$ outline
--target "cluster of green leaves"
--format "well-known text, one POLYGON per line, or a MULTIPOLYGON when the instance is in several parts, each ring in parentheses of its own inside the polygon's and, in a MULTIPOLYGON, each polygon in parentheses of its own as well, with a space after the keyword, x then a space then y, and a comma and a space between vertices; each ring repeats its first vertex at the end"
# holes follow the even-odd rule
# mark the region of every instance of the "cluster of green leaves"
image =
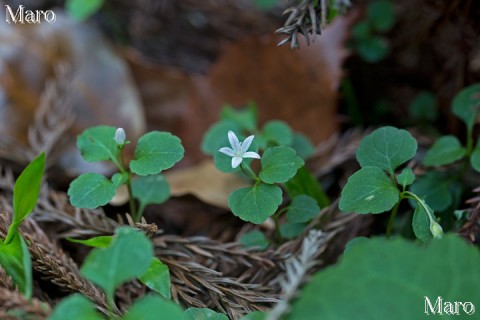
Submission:
POLYGON ((354 26, 352 30, 353 43, 352 44, 354 49, 359 55, 363 59, 367 62, 373 63, 378 62, 385 58, 389 52, 389 40, 380 35, 389 31, 395 24, 394 4, 389 0, 376 0, 368 4, 365 17, 354 26))
MULTIPOLYGON (((313 147, 310 141, 304 135, 295 132, 283 121, 274 120, 266 122, 262 127, 258 129, 258 114, 256 106, 252 103, 244 109, 235 109, 229 106, 224 107, 221 113, 220 120, 211 126, 204 136, 201 147, 204 152, 213 156, 216 167, 224 173, 237 173, 252 179, 254 185, 236 190, 229 195, 229 205, 233 213, 243 220, 258 224, 263 222, 272 215, 277 223, 279 214, 286 211, 288 220, 286 224, 278 227, 284 238, 294 237, 302 231, 308 221, 320 211, 319 206, 328 206, 329 200, 311 172, 304 167, 304 160, 313 154, 313 147), (252 134, 256 136, 251 147, 254 151, 263 150, 257 175, 251 167, 252 159, 244 159, 241 165, 236 168, 231 167, 231 157, 219 152, 219 148, 229 146, 228 131, 232 131, 239 137, 245 137, 252 134), (292 201, 291 205, 281 210, 277 210, 283 201, 282 186, 292 201)), ((255 245, 265 248, 268 243, 264 235, 256 231, 243 236, 242 242, 248 245, 255 245)))
POLYGON ((167 200, 170 195, 170 188, 165 178, 160 172, 170 168, 184 157, 184 149, 179 138, 167 132, 152 131, 140 137, 137 143, 133 160, 126 166, 123 155, 123 144, 118 145, 114 138, 116 128, 108 126, 99 126, 85 130, 77 139, 77 146, 85 160, 90 162, 110 160, 114 163, 120 172, 113 175, 110 179, 100 174, 94 173, 83 174, 76 178, 71 184, 68 191, 72 205, 82 208, 95 208, 105 205, 115 196, 117 188, 124 183, 128 187, 130 199, 130 212, 136 222, 141 218, 144 208, 150 204, 159 204, 167 200), (137 199, 140 204, 138 210, 133 199, 137 199))
POLYGON ((391 228, 400 203, 403 198, 413 200, 416 208, 412 220, 413 230, 418 239, 426 242, 433 237, 439 237, 443 234, 442 229, 436 221, 433 210, 423 198, 423 194, 418 195, 407 188, 415 181, 415 175, 410 168, 404 168, 401 173, 395 176, 397 168, 415 156, 417 149, 417 142, 407 131, 391 127, 383 127, 372 132, 362 140, 356 154, 357 160, 362 168, 350 177, 342 191, 339 206, 342 211, 349 212, 355 212, 363 214, 378 214, 392 210, 391 218, 387 227, 387 235, 391 233, 391 228))
POLYGON ((25 241, 18 230, 21 224, 35 208, 39 195, 44 172, 45 162, 45 153, 41 153, 38 157, 31 161, 29 165, 25 168, 16 181, 14 186, 13 201, 13 208, 14 210, 12 222, 8 229, 5 239, 0 239, 0 264, 5 271, 12 279, 22 293, 30 300, 32 293, 32 277, 31 258, 25 241))

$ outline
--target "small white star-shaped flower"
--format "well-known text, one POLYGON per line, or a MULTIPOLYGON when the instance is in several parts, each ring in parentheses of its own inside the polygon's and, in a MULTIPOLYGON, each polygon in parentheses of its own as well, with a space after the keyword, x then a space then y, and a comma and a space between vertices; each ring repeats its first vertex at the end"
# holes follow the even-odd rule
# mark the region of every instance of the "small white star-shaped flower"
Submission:
POLYGON ((228 137, 231 147, 232 148, 226 147, 222 147, 219 151, 231 157, 232 157, 232 168, 237 168, 241 163, 244 158, 254 158, 259 159, 261 158, 259 154, 255 152, 251 151, 247 151, 251 144, 254 138, 254 134, 248 137, 242 142, 239 142, 239 140, 233 131, 228 131, 228 137))

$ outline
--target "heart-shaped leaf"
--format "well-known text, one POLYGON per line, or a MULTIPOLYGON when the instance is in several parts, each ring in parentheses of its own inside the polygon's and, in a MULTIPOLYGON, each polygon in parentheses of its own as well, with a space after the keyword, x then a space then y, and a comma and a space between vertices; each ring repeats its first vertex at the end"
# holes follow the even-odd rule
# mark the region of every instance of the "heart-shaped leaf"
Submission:
POLYGON ((146 295, 135 302, 124 317, 122 317, 122 320, 159 320, 159 316, 160 314, 162 319, 184 319, 184 311, 176 304, 161 297, 157 295, 146 295))
POLYGON ((93 303, 85 297, 79 294, 73 294, 62 300, 55 308, 52 314, 48 319, 51 320, 66 320, 64 319, 73 320, 104 320, 104 318, 97 312, 93 303))
POLYGON ((216 123, 210 127, 204 135, 202 140, 201 147, 202 151, 207 154, 212 155, 216 154, 221 147, 229 146, 228 131, 233 131, 238 137, 241 132, 241 128, 235 121, 229 120, 223 120, 216 123))
POLYGON ((160 204, 164 202, 169 198, 170 194, 170 188, 165 178, 161 173, 156 175, 142 176, 133 179, 132 184, 132 192, 134 197, 140 201, 140 207, 139 212, 142 212, 144 207, 150 204, 160 204))
POLYGON ((32 271, 30 255, 26 244, 21 235, 17 231, 12 235, 10 243, 7 244, 0 240, 0 265, 13 280, 20 290, 28 300, 32 294, 32 271))
POLYGON ((377 167, 387 171, 392 175, 397 167, 414 157, 417 149, 417 142, 407 131, 388 126, 377 129, 365 137, 360 144, 356 154, 358 161, 362 167, 369 166, 377 167))
POLYGON ((244 221, 249 221, 256 224, 264 222, 267 218, 275 213, 282 200, 282 192, 279 186, 260 183, 253 186, 239 189, 231 193, 229 197, 229 206, 234 214, 244 221))
POLYGON ((466 150, 461 144, 457 137, 449 135, 450 136, 444 136, 438 139, 427 152, 423 161, 426 166, 440 166, 449 164, 454 162, 463 158, 466 153, 466 150))
POLYGON ((412 170, 413 169, 406 167, 408 168, 404 168, 401 173, 397 176, 397 182, 404 188, 407 186, 412 184, 415 180, 415 175, 412 170))
POLYGON ((397 188, 388 177, 383 170, 377 167, 365 167, 351 175, 342 191, 339 207, 343 212, 370 213, 376 214, 391 210, 399 200, 399 192, 397 188))
POLYGON ((277 183, 284 183, 294 177, 298 169, 304 165, 304 161, 296 155, 295 151, 291 148, 282 146, 270 148, 263 153, 261 161, 262 167, 259 176, 262 181, 270 184, 277 183))
POLYGON ((94 173, 88 173, 80 175, 70 185, 68 192, 71 204, 79 208, 88 208, 93 209, 105 205, 115 196, 116 186, 108 179, 102 175, 94 173))
POLYGON ((320 213, 320 209, 315 199, 309 196, 305 195, 299 195, 294 197, 288 209, 287 213, 287 217, 290 222, 294 222, 298 223, 302 222, 306 222, 316 216, 320 213))
POLYGON ((152 258, 150 265, 146 272, 143 275, 139 277, 139 280, 149 288, 154 291, 160 294, 167 299, 171 299, 171 287, 170 274, 168 266, 160 261, 158 258, 152 258))
POLYGON ((109 160, 116 162, 118 157, 118 147, 114 139, 116 128, 109 126, 96 126, 98 127, 93 127, 86 130, 77 137, 77 146, 85 160, 91 162, 109 160))
POLYGON ((293 142, 294 135, 292 130, 288 124, 283 121, 273 120, 266 123, 263 127, 263 137, 268 143, 268 141, 281 146, 290 146, 293 142))
POLYGON ((240 237, 239 242, 243 244, 246 247, 254 247, 259 249, 260 250, 264 250, 268 248, 269 244, 269 242, 264 233, 258 230, 254 230, 244 234, 240 237))
POLYGON ((136 147, 134 159, 130 163, 130 168, 132 172, 142 176, 153 174, 157 174, 164 170, 171 168, 176 163, 182 159, 184 155, 184 149, 179 138, 167 132, 152 131, 144 135, 139 139, 136 147))
POLYGON ((475 121, 480 110, 480 82, 467 87, 460 91, 455 97, 452 102, 452 111, 455 115, 466 123, 467 127, 471 132, 475 123, 475 121))
POLYGON ((255 103, 249 103, 246 108, 240 109, 236 109, 228 105, 223 107, 221 113, 221 117, 222 121, 231 121, 241 128, 249 132, 253 132, 257 129, 258 113, 255 103))

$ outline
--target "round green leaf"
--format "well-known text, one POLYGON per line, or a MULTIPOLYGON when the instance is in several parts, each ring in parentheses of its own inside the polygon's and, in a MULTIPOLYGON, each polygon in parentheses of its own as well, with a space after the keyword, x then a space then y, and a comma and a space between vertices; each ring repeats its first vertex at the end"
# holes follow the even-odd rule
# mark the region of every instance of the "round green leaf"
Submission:
POLYGON ((293 223, 288 221, 280 225, 280 233, 283 238, 288 239, 293 239, 299 236, 305 229, 308 225, 308 223, 293 223))
POLYGON ((269 244, 269 242, 264 233, 258 230, 252 230, 254 231, 247 232, 242 235, 239 240, 239 242, 243 244, 246 247, 255 247, 259 249, 260 250, 264 250, 268 248, 269 244))
POLYGON ((393 173, 397 167, 414 157, 417 149, 417 142, 407 131, 388 126, 377 129, 365 137, 360 144, 356 154, 358 161, 362 167, 369 166, 377 167, 387 171, 393 175, 393 173))
POLYGON ((170 194, 170 188, 165 178, 162 174, 156 174, 158 175, 140 176, 132 180, 132 192, 134 197, 139 200, 142 206, 145 206, 151 204, 160 204, 164 202, 169 198, 170 194))
POLYGON ((93 209, 107 204, 115 195, 116 187, 111 181, 102 175, 94 173, 88 173, 80 175, 70 185, 68 192, 71 204, 79 208, 86 208, 93 209))
POLYGON ((277 120, 273 120, 266 123, 263 127, 263 136, 265 140, 270 141, 276 144, 283 146, 290 146, 293 141, 293 132, 289 125, 282 121, 277 120))
POLYGON ((267 218, 275 213, 282 201, 282 192, 279 186, 260 183, 251 187, 241 188, 231 193, 229 197, 229 206, 234 214, 244 221, 249 221, 256 224, 264 222, 267 218))
POLYGON ((477 248, 468 244, 462 239, 453 235, 447 235, 442 239, 432 242, 427 246, 421 246, 400 238, 389 240, 379 238, 363 241, 350 248, 337 265, 323 270, 313 276, 302 291, 297 300, 293 302, 291 311, 285 320, 348 319, 393 319, 397 320, 410 319, 449 318, 473 319, 476 315, 468 316, 460 306, 461 315, 446 315, 442 308, 443 316, 435 315, 428 308, 429 316, 424 313, 427 306, 425 296, 430 300, 432 307, 440 296, 443 301, 443 307, 446 307, 446 302, 472 302, 476 307, 480 297, 480 276, 478 269, 480 262, 480 254, 477 248))
POLYGON ((315 151, 314 147, 310 140, 304 135, 299 133, 295 133, 293 137, 293 141, 291 146, 296 152, 298 156, 305 160, 313 155, 315 151))
POLYGON ((159 318, 164 319, 184 319, 184 313, 180 306, 159 296, 155 295, 146 295, 138 300, 134 302, 134 303, 122 320, 159 320, 159 318))
POLYGON ((52 314, 48 319, 51 320, 66 320, 64 319, 73 320, 103 320, 104 318, 97 312, 93 303, 84 296, 77 294, 73 294, 62 300, 55 308, 52 314))
POLYGON ((376 36, 372 36, 361 40, 357 42, 355 47, 357 52, 361 58, 370 63, 376 63, 380 61, 386 57, 389 53, 390 49, 389 48, 389 42, 382 37, 376 36))
POLYGON ((306 222, 316 216, 320 213, 320 209, 318 205, 316 200, 309 196, 305 195, 299 195, 294 197, 288 209, 287 213, 287 217, 290 222, 306 222))
POLYGON ((168 266, 163 263, 157 258, 152 258, 151 263, 147 271, 143 275, 139 277, 139 280, 149 288, 156 292, 160 294, 167 299, 171 299, 171 286, 170 275, 168 266))
POLYGON ((478 83, 467 87, 460 91, 455 97, 452 102, 452 112, 459 118, 464 121, 469 129, 470 130, 472 129, 480 109, 480 83, 478 83))
POLYGON ((282 183, 286 182, 294 176, 299 168, 304 165, 304 161, 296 155, 295 151, 291 148, 282 146, 270 148, 263 153, 261 161, 262 167, 259 176, 262 181, 268 183, 282 183))
POLYGON ((109 247, 103 248, 97 248, 92 250, 87 257, 84 262, 81 269, 81 274, 104 290, 108 298, 113 299, 115 290, 119 286, 123 283, 132 279, 142 276, 150 266, 153 255, 153 250, 152 245, 148 238, 142 233, 129 227, 123 227, 116 230, 115 236, 109 247))
POLYGON ((232 120, 223 120, 216 123, 211 126, 204 135, 201 144, 201 150, 207 154, 212 155, 216 154, 221 147, 230 146, 228 138, 228 131, 233 131, 238 137, 241 132, 241 128, 239 124, 232 120))
POLYGON ((472 168, 478 172, 480 172, 480 149, 478 148, 476 148, 472 153, 470 159, 470 161, 472 168))
POLYGON ((91 162, 108 160, 117 161, 118 155, 118 147, 114 139, 116 128, 109 126, 97 126, 86 130, 77 137, 77 146, 85 160, 91 162))
POLYGON ((221 113, 221 117, 222 121, 233 121, 238 127, 246 130, 249 132, 253 132, 257 129, 258 112, 255 103, 249 103, 247 107, 242 109, 238 109, 234 108, 229 105, 223 106, 221 113))
POLYGON ((352 37, 359 42, 369 38, 371 37, 371 30, 370 26, 367 21, 360 21, 353 26, 352 31, 352 37))
POLYGON ((364 167, 352 175, 348 180, 342 191, 339 207, 343 212, 370 213, 375 214, 389 211, 399 200, 399 191, 382 169, 375 167, 364 167))
POLYGON ((136 147, 134 159, 130 163, 130 168, 132 172, 142 176, 153 174, 157 174, 164 170, 171 168, 176 163, 182 159, 184 155, 184 149, 179 138, 167 132, 152 131, 144 135, 139 139, 136 147))
POLYGON ((408 168, 404 168, 401 173, 397 176, 397 182, 404 188, 407 186, 412 184, 415 180, 415 175, 412 170, 413 169, 406 167, 408 168))
POLYGON ((424 91, 417 94, 411 103, 409 110, 410 117, 416 120, 423 120, 432 122, 436 120, 438 115, 437 110, 437 103, 436 96, 430 92, 424 91))
POLYGON ((393 26, 395 22, 394 6, 392 2, 388 0, 379 0, 370 3, 367 8, 367 18, 370 22, 372 26, 376 31, 381 32, 386 32, 390 30, 393 26))
POLYGON ((210 309, 206 308, 192 308, 194 307, 186 309, 185 312, 185 320, 228 320, 227 316, 221 313, 218 313, 210 309))
MULTIPOLYGON (((410 191, 417 195, 428 203, 431 208, 436 211, 442 211, 448 208, 452 204, 453 200, 452 194, 449 192, 449 188, 452 184, 451 177, 441 172, 432 171, 422 176, 417 178, 415 182, 410 187, 410 191)), ((412 200, 410 202, 413 208, 416 204, 416 201, 412 200)))
POLYGON ((454 136, 448 135, 450 136, 444 136, 438 139, 427 152, 423 161, 424 165, 429 166, 440 166, 449 164, 454 162, 463 158, 466 152, 466 150, 461 144, 459 140, 454 136))

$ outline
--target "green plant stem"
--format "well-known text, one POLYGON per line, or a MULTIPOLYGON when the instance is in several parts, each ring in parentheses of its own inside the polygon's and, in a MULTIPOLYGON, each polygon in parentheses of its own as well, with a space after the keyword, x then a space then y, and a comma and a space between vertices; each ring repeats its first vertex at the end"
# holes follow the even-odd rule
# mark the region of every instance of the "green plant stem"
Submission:
POLYGON ((133 195, 131 183, 131 172, 126 166, 123 154, 123 147, 119 147, 120 151, 120 153, 121 169, 123 173, 127 172, 127 179, 126 183, 129 197, 129 205, 130 213, 134 222, 138 222, 139 218, 140 219, 141 215, 137 214, 137 212, 133 195))
POLYGON ((259 179, 257 175, 255 173, 250 167, 251 166, 246 165, 242 162, 240 166, 240 167, 242 171, 247 177, 251 177, 253 179, 257 181, 259 181, 259 179))
POLYGON ((468 128, 467 133, 467 139, 466 143, 467 151, 467 158, 469 158, 473 151, 473 130, 470 128, 468 128))
POLYGON ((403 199, 401 195, 399 200, 394 207, 389 218, 386 230, 386 237, 387 239, 390 238, 393 227, 393 224, 398 211, 401 200, 403 199))

